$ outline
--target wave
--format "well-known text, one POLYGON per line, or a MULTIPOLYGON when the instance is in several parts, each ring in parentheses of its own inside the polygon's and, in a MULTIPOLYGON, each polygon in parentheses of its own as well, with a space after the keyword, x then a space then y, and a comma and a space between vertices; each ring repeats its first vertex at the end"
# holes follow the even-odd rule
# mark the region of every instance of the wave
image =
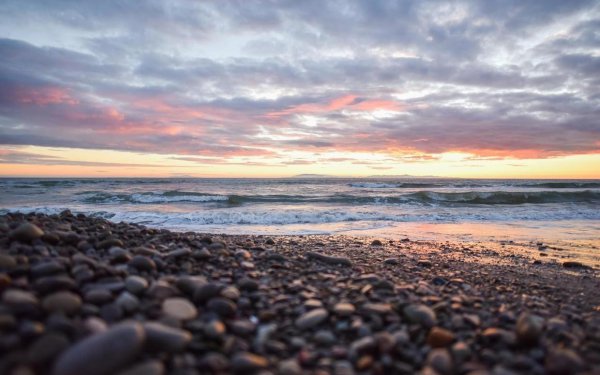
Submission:
POLYGON ((532 204, 563 203, 600 203, 600 192, 596 191, 587 190, 583 191, 566 192, 546 191, 524 192, 507 192, 503 191, 487 192, 444 192, 422 191, 405 195, 409 200, 423 203, 450 204, 493 205, 509 205, 532 204))
POLYGON ((220 202, 227 201, 230 197, 223 195, 218 195, 189 192, 168 191, 162 193, 148 192, 128 194, 124 193, 120 193, 115 194, 100 192, 88 192, 78 193, 84 198, 80 201, 84 203, 99 204, 122 203, 130 203, 151 204, 185 202, 220 202))
POLYGON ((538 183, 525 183, 518 186, 537 188, 565 189, 593 189, 600 188, 600 182, 542 182, 538 183))
POLYGON ((309 204, 358 206, 415 204, 420 205, 510 205, 533 204, 568 203, 600 203, 600 191, 591 190, 577 191, 501 191, 485 192, 481 191, 455 192, 420 191, 396 195, 381 196, 342 194, 307 196, 308 195, 287 195, 283 194, 267 195, 229 195, 182 191, 173 190, 164 192, 118 193, 92 192, 77 193, 82 197, 80 202, 90 204, 113 204, 120 203, 143 204, 162 204, 188 202, 193 203, 207 203, 224 204, 230 206, 237 206, 247 204, 309 204))

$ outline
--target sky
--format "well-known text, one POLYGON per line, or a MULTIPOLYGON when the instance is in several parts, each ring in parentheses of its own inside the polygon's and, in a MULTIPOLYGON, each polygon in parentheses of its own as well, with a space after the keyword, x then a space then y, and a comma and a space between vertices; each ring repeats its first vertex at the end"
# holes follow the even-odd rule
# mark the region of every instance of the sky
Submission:
POLYGON ((464 177, 551 178, 600 178, 600 2, 575 0, 397 1, 378 0, 186 1, 125 1, 3 0, 0 4, 0 176, 283 177, 306 173, 346 176, 400 175, 464 177))

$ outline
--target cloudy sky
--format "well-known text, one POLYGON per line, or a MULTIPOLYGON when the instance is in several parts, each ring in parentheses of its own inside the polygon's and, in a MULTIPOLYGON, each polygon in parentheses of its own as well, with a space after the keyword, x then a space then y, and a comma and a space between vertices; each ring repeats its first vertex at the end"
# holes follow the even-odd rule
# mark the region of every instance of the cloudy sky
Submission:
POLYGON ((3 0, 0 4, 0 175, 77 176, 286 176, 302 173, 346 175, 425 175, 481 177, 600 177, 600 2, 571 0, 401 1, 251 1, 113 1, 3 0))

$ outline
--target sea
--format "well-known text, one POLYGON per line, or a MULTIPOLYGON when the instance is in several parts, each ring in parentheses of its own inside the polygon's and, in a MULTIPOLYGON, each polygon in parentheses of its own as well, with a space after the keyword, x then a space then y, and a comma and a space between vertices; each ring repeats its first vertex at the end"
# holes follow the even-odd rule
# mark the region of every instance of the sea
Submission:
POLYGON ((157 228, 208 233, 283 235, 341 234, 442 241, 489 241, 552 245, 600 265, 600 180, 518 180, 496 179, 386 178, 306 178, 260 179, 149 178, 139 179, 54 179, 0 178, 0 213, 15 212, 56 214, 66 209, 116 222, 131 222, 157 228))

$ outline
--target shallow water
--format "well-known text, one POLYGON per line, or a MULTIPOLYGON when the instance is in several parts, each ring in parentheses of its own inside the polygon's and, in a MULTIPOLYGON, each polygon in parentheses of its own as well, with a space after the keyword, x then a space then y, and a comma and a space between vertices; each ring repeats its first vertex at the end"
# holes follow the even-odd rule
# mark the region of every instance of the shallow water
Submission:
POLYGON ((562 249, 569 255, 599 264, 600 212, 600 180, 484 180, 415 178, 393 179, 320 179, 0 179, 0 210, 6 211, 57 213, 66 209, 116 221, 124 221, 177 230, 223 233, 302 234, 330 234, 375 235, 393 238, 404 237, 419 239, 477 241, 514 241, 529 243, 543 242, 562 249))

